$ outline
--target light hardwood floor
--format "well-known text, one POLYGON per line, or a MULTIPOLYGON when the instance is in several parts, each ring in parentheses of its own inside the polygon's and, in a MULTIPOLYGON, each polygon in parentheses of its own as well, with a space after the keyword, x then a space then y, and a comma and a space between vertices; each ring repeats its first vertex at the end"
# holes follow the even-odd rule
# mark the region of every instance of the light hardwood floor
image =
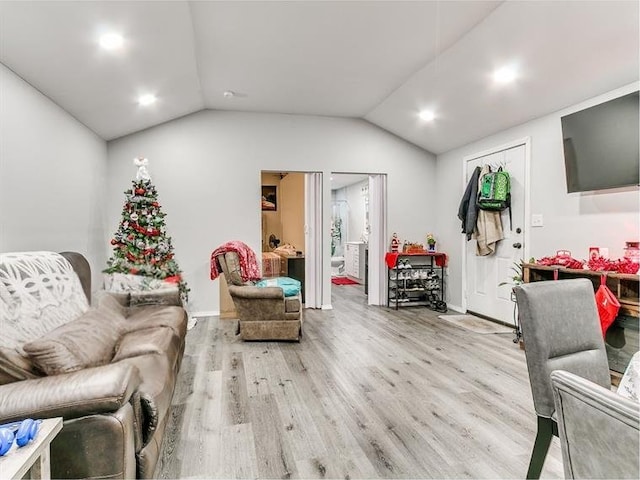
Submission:
MULTIPOLYGON (((333 311, 305 310, 304 336, 300 343, 242 342, 235 338, 235 320, 203 319, 187 335, 187 345, 157 475, 164 478, 524 478, 535 435, 535 417, 523 352, 512 341, 512 334, 475 334, 438 319, 438 314, 420 306, 398 310, 368 306, 359 286, 333 287, 333 311)), ((554 439, 542 474, 544 479, 563 477, 559 440, 554 439)))

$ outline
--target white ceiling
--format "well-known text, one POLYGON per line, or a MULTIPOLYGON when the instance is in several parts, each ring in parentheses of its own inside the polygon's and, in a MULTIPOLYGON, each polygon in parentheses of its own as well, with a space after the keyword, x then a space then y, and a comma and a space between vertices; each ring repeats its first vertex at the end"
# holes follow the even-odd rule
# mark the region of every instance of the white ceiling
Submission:
POLYGON ((639 74, 639 10, 637 1, 542 1, 301 2, 178 1, 164 2, 62 2, 0 1, 0 61, 108 141, 204 108, 249 111, 361 117, 432 152, 441 153, 490 134, 638 80, 639 74), (125 45, 120 52, 103 52, 96 42, 101 32, 116 30, 125 36, 125 45), (519 76, 515 83, 500 88, 490 79, 493 70, 506 64, 518 64, 519 76), (136 105, 138 95, 152 91, 160 100, 148 108, 136 105), (436 121, 427 124, 416 118, 420 108, 435 109, 436 121), (231 99, 223 97, 225 89, 239 93, 231 99))

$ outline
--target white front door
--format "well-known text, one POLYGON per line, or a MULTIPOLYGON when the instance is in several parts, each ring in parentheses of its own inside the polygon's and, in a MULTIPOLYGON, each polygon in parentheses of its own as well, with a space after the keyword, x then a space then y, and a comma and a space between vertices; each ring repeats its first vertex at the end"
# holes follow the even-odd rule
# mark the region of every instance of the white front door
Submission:
POLYGON ((525 180, 527 147, 524 143, 479 157, 466 159, 466 182, 470 179, 476 166, 491 165, 493 170, 502 165, 504 170, 509 172, 511 180, 511 205, 512 221, 510 222, 508 209, 501 212, 502 224, 505 238, 498 242, 495 253, 488 256, 476 256, 476 242, 474 238, 466 242, 465 256, 466 262, 466 305, 467 311, 476 313, 514 325, 514 305, 511 299, 511 285, 499 286, 503 282, 508 282, 515 274, 513 267, 523 261, 525 248, 525 180))

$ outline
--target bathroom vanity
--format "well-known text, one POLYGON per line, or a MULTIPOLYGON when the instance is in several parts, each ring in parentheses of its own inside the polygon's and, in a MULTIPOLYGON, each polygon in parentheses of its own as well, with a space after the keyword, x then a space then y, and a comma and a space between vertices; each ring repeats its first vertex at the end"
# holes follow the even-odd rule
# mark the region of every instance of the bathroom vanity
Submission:
POLYGON ((346 242, 345 257, 345 273, 347 277, 364 285, 365 277, 366 251, 367 243, 360 241, 353 241, 351 242, 346 242))

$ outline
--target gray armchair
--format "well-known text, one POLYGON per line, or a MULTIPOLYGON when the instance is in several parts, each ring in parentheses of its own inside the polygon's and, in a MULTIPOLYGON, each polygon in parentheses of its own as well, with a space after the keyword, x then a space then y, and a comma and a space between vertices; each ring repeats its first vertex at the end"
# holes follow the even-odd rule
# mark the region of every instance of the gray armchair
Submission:
POLYGON ((552 372, 551 376, 561 443, 565 478, 598 478, 635 479, 640 478, 640 403, 624 397, 590 381, 568 372, 559 370, 552 372))
POLYGON ((215 257, 228 284, 229 293, 234 303, 238 316, 240 338, 244 340, 294 340, 299 341, 302 334, 302 313, 301 296, 285 297, 281 287, 257 287, 243 281, 240 272, 240 263, 236 252, 228 252, 215 257))
POLYGON ((537 282, 520 285, 514 289, 517 301, 525 349, 526 359, 538 427, 537 433, 526 478, 539 478, 552 437, 558 433, 551 379, 551 372, 555 370, 565 370, 589 380, 605 388, 610 388, 610 374, 595 301, 592 283, 586 279, 537 282))

